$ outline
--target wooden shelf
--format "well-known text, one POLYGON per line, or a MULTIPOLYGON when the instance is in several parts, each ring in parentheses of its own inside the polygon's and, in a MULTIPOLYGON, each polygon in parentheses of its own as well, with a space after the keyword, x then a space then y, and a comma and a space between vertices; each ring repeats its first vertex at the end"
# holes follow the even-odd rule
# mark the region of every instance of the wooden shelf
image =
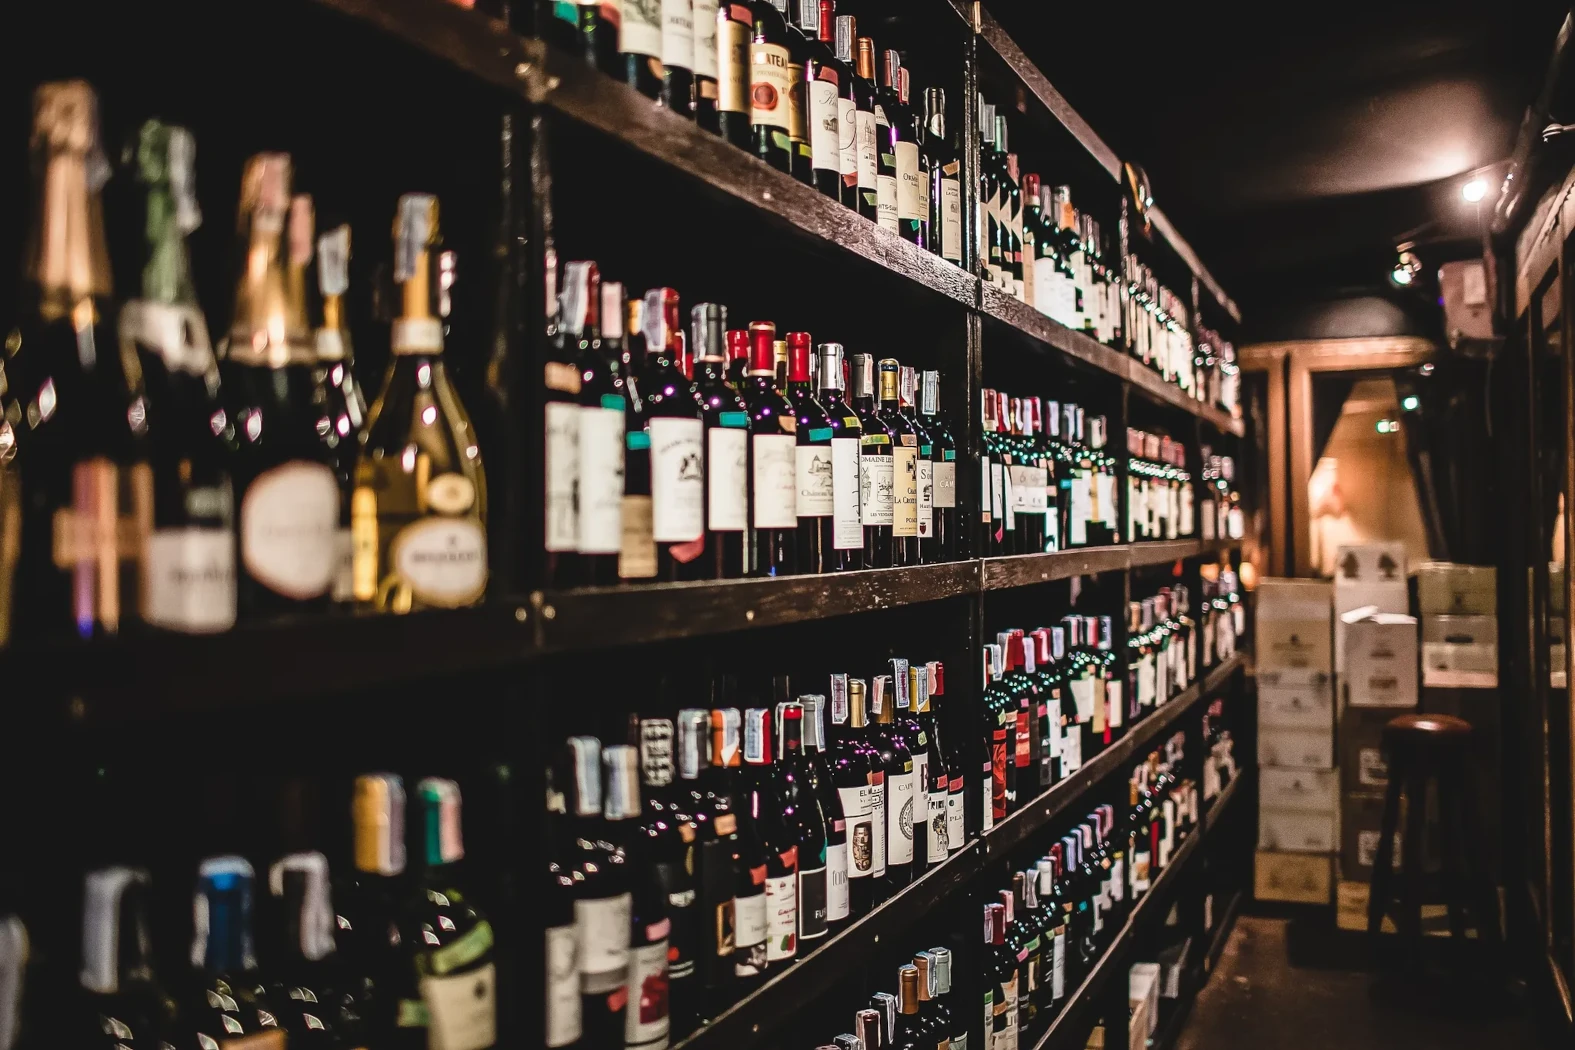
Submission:
POLYGON ((1117 546, 1082 548, 1043 554, 998 556, 983 559, 983 588, 988 591, 1015 588, 1079 576, 1126 570, 1132 565, 1129 546, 1117 546))

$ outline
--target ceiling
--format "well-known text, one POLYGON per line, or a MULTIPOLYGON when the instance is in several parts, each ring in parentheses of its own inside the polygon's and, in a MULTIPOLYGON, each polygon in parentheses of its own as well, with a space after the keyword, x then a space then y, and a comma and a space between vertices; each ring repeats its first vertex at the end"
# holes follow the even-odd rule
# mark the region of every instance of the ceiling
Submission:
POLYGON ((1477 237, 1476 208, 1462 201, 1460 187, 1469 173, 1508 158, 1522 112, 1540 88, 1554 38, 1570 4, 1541 0, 1488 3, 1439 0, 1426 4, 1373 1, 1273 8, 1247 7, 1244 18, 1222 5, 1198 5, 1183 17, 1153 17, 1141 26, 1131 4, 1066 5, 1037 0, 995 0, 986 6, 1120 157, 1143 164, 1163 209, 1246 313, 1293 298, 1384 289, 1398 240, 1416 239, 1426 264, 1463 251, 1477 237), (1095 42, 1124 40, 1121 55, 1095 42))

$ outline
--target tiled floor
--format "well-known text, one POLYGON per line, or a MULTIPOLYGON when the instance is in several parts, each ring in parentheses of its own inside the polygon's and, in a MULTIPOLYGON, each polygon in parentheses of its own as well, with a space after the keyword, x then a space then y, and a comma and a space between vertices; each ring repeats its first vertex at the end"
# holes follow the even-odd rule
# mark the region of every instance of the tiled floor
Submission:
POLYGON ((1363 937, 1326 930, 1327 921, 1241 916, 1209 981, 1198 997, 1175 1050, 1441 1050, 1529 1050, 1542 1046, 1533 1023, 1515 1005, 1491 1007, 1471 989, 1483 986, 1479 978, 1469 974, 1452 982, 1442 978, 1401 985, 1367 971, 1363 937))

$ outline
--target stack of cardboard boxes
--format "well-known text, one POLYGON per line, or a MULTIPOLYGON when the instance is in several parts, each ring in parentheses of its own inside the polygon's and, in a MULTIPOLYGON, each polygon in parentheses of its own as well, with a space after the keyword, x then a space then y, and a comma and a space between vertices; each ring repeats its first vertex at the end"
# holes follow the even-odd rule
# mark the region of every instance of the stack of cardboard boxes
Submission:
POLYGON ((1259 844, 1255 867, 1255 894, 1259 899, 1325 905, 1331 898, 1331 857, 1337 845, 1331 588, 1325 581, 1269 579, 1257 588, 1258 755, 1260 787, 1259 844))

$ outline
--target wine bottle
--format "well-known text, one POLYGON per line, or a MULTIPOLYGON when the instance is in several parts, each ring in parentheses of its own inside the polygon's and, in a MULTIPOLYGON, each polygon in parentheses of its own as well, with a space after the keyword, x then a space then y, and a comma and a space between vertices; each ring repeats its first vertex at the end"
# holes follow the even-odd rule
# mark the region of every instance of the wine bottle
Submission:
POLYGON ((719 0, 693 0, 693 66, 692 110, 695 121, 704 129, 713 133, 720 133, 718 115, 719 87, 718 83, 719 71, 718 35, 719 29, 719 0))
POLYGON ((545 990, 544 1003, 544 1044, 551 1050, 577 1046, 583 1033, 579 979, 577 964, 578 934, 575 921, 576 886, 572 864, 564 847, 567 834, 566 793, 559 788, 561 772, 548 763, 546 770, 546 877, 540 888, 543 917, 545 990))
MULTIPOLYGON (((115 865, 88 872, 84 880, 82 923, 82 966, 79 977, 87 1008, 68 1029, 83 1046, 155 1048, 178 1039, 178 1008, 157 979, 151 948, 149 923, 150 879, 146 870, 115 865)), ((21 930, 20 923, 8 916, 0 919, 0 1001, 0 1023, 0 1045, 11 1046, 20 1005, 9 1001, 8 989, 21 990, 21 975, 7 965, 21 962, 6 959, 7 934, 21 930)))
MULTIPOLYGON (((628 955, 627 981, 624 990, 624 1046, 641 1050, 659 1050, 667 1045, 671 1027, 668 984, 671 923, 668 914, 668 897, 655 866, 663 850, 646 836, 652 829, 649 823, 626 834, 620 830, 609 831, 609 839, 623 844, 627 864, 632 867, 630 925, 627 931, 628 955)), ((602 755, 606 770, 604 819, 611 828, 621 824, 636 825, 641 815, 638 754, 633 746, 616 745, 605 748, 602 755)), ((656 834, 678 829, 668 824, 656 834)))
MULTIPOLYGON (((706 794, 714 801, 718 834, 727 837, 731 844, 735 878, 733 971, 736 991, 746 993, 761 982, 766 969, 767 912, 765 890, 768 868, 765 848, 760 839, 750 807, 752 798, 744 783, 740 766, 742 722, 737 708, 716 708, 711 711, 712 744, 711 751, 711 783, 706 794)), ((720 996, 709 1003, 714 1013, 731 1003, 720 996)))
POLYGON ((339 530, 336 534, 336 574, 332 597, 335 602, 353 601, 353 546, 351 532, 351 512, 354 461, 368 413, 365 394, 354 373, 353 343, 346 323, 343 297, 347 293, 351 235, 349 225, 340 225, 316 238, 316 263, 321 309, 321 325, 316 329, 314 343, 317 360, 314 376, 319 395, 326 404, 329 430, 339 438, 337 462, 349 461, 339 530))
POLYGON ((899 392, 899 362, 888 358, 880 361, 880 403, 879 416, 890 432, 893 464, 893 515, 891 564, 896 567, 919 564, 918 515, 918 462, 920 439, 918 433, 901 411, 899 392))
POLYGON ((448 313, 448 291, 439 268, 438 202, 428 194, 407 194, 401 197, 395 228, 395 277, 402 287, 402 310, 391 329, 392 355, 380 393, 370 411, 364 445, 357 465, 353 515, 356 599, 366 607, 399 613, 428 607, 453 608, 477 603, 484 595, 488 576, 486 532, 487 492, 485 475, 472 424, 448 379, 443 361, 444 327, 442 320, 448 313))
POLYGON ((244 251, 222 374, 240 445, 231 471, 240 503, 240 553, 239 597, 242 614, 260 615, 322 608, 329 600, 336 569, 334 542, 340 515, 340 491, 333 467, 333 455, 318 432, 313 402, 315 356, 301 299, 291 295, 286 270, 285 226, 290 198, 291 162, 286 154, 259 154, 249 160, 243 173, 238 242, 244 251))
MULTIPOLYGON (((658 561, 654 536, 650 434, 646 426, 647 410, 643 395, 643 377, 647 356, 643 330, 644 304, 639 298, 622 303, 622 286, 613 282, 623 309, 623 346, 625 389, 627 404, 625 419, 625 481, 621 515, 623 533, 618 564, 618 574, 621 581, 650 580, 658 574, 658 561)), ((604 289, 604 311, 609 300, 604 289)))
MULTIPOLYGON (((914 792, 911 816, 913 849, 913 877, 921 876, 931 864, 930 809, 932 742, 915 715, 918 679, 924 672, 922 667, 914 668, 907 659, 893 658, 887 662, 892 672, 889 676, 895 710, 894 724, 912 756, 914 792)), ((939 830, 940 840, 939 860, 946 859, 944 820, 939 830)), ((939 798, 944 807, 944 787, 939 798)), ((944 777, 944 765, 937 763, 938 767, 944 777)))
POLYGON ((148 120, 138 132, 137 177, 146 188, 145 232, 149 244, 140 297, 123 305, 119 321, 122 345, 132 344, 143 375, 149 411, 159 424, 149 434, 153 471, 153 523, 148 540, 146 584, 141 603, 142 619, 154 626, 191 633, 208 633, 230 629, 236 618, 234 499, 228 465, 235 449, 235 432, 220 402, 218 370, 204 317, 196 300, 185 239, 201 222, 193 182, 194 143, 188 130, 148 120))
POLYGON ((809 782, 819 803, 824 820, 826 843, 827 924, 829 932, 836 932, 847 922, 851 914, 848 880, 847 818, 826 757, 825 697, 813 693, 799 698, 804 710, 804 753, 808 768, 809 782))
POLYGON ((929 213, 930 249, 943 258, 960 266, 962 262, 963 219, 962 215, 961 164, 946 126, 946 98, 943 88, 931 87, 924 90, 924 149, 930 174, 930 190, 927 203, 929 213))
POLYGON ((729 804, 722 808, 707 793, 707 742, 710 737, 710 712, 705 709, 680 709, 676 723, 679 788, 677 795, 694 826, 693 860, 695 949, 694 1008, 687 1014, 674 1005, 675 1023, 680 1034, 690 1027, 695 1016, 711 1017, 713 1004, 727 1000, 734 985, 733 965, 736 881, 732 852, 738 821, 729 804))
POLYGON ((678 293, 672 288, 657 288, 646 293, 642 318, 647 355, 639 386, 649 444, 652 505, 652 536, 656 545, 657 577, 667 582, 683 578, 686 566, 704 553, 705 498, 703 414, 695 384, 679 368, 679 347, 682 340, 678 293))
POLYGON ((199 866, 193 921, 194 939, 192 957, 198 970, 197 995, 182 1015, 201 1043, 206 1039, 219 1046, 238 1036, 246 1036, 247 1045, 284 1050, 287 1038, 258 974, 252 938, 255 876, 251 864, 238 855, 206 858, 199 866))
POLYGON ((789 114, 793 84, 789 65, 790 61, 788 29, 773 0, 750 0, 751 22, 749 88, 752 152, 777 170, 791 173, 793 165, 793 146, 789 136, 789 114))
POLYGON ((717 85, 717 123, 721 136, 739 149, 752 150, 751 45, 753 30, 753 14, 750 3, 736 0, 721 0, 717 11, 715 40, 718 66, 717 85))
MULTIPOLYGON (((578 437, 578 506, 575 546, 581 582, 591 585, 609 585, 617 581, 617 563, 623 540, 622 509, 625 483, 626 399, 621 363, 608 355, 600 337, 603 300, 599 271, 592 262, 569 262, 565 271, 560 324, 566 342, 577 345, 579 384, 578 437)), ((615 316, 621 313, 622 301, 615 301, 615 316)))
POLYGON ((799 181, 811 186, 815 185, 809 129, 809 111, 808 84, 805 72, 810 60, 809 49, 810 36, 799 23, 797 6, 798 0, 772 0, 786 26, 786 37, 789 55, 788 74, 790 89, 788 96, 788 134, 790 146, 790 173, 799 181))
POLYGON ((842 150, 839 97, 842 86, 842 66, 827 43, 831 40, 831 26, 822 24, 823 0, 795 0, 798 29, 805 37, 805 59, 802 74, 805 96, 805 117, 810 154, 811 178, 818 191, 840 202, 842 190, 842 150))
POLYGON ((878 752, 869 745, 865 684, 839 673, 831 677, 831 706, 833 723, 847 727, 835 737, 832 762, 832 777, 844 815, 848 853, 847 870, 850 914, 860 917, 868 912, 875 902, 877 887, 885 879, 885 767, 878 752))
MULTIPOLYGON (((622 19, 621 0, 577 0, 577 24, 579 39, 579 49, 591 66, 615 78, 623 75, 623 60, 619 50, 622 19)), ((563 6, 563 0, 554 0, 555 6, 563 6)))
MULTIPOLYGON (((696 826, 675 782, 673 721, 663 718, 639 718, 637 725, 641 783, 645 814, 638 834, 639 878, 652 883, 663 897, 662 906, 669 926, 666 938, 666 981, 669 1023, 676 1032, 685 1033, 696 1012, 696 963, 700 936, 696 883, 696 826)), ((656 920, 649 914, 636 914, 635 929, 656 920)), ((631 1004, 636 989, 631 982, 631 1004)))
POLYGON ((819 401, 831 432, 829 443, 831 462, 832 507, 830 521, 829 562, 833 571, 855 570, 863 567, 863 530, 860 521, 860 482, 859 459, 862 430, 859 419, 844 398, 844 352, 841 343, 823 343, 818 346, 819 401))
POLYGON ((625 0, 621 5, 621 22, 619 32, 619 48, 623 56, 622 79, 632 88, 651 99, 661 99, 664 85, 663 47, 664 41, 664 0, 625 0))
POLYGON ((1016 996, 1018 981, 1018 959, 1005 947, 1006 919, 1005 908, 1000 902, 986 905, 986 968, 992 987, 992 1022, 985 1041, 992 1047, 1004 1050, 1017 1050, 1016 1009, 1016 996))
POLYGON ((706 555, 692 563, 695 578, 734 578, 748 575, 745 539, 748 527, 749 469, 749 415, 747 403, 725 379, 727 307, 712 303, 701 303, 691 310, 691 341, 696 356, 695 380, 706 428, 706 555))
POLYGON ((819 0, 819 40, 832 53, 838 78, 836 106, 838 122, 838 198, 845 207, 856 210, 858 193, 857 103, 855 89, 854 27, 850 18, 844 27, 843 19, 835 15, 835 0, 819 0))
MULTIPOLYGON (((899 66, 893 76, 900 108, 895 113, 887 112, 892 124, 892 137, 896 155, 899 235, 922 249, 928 250, 929 197, 928 176, 918 137, 921 123, 910 104, 909 87, 909 71, 899 66)), ((887 63, 900 62, 895 51, 887 51, 887 63)))
POLYGON ((493 928, 458 885, 459 864, 463 859, 460 788, 453 780, 427 778, 418 783, 420 867, 415 879, 416 890, 405 910, 402 938, 411 956, 420 1002, 400 1004, 401 1020, 428 1029, 427 1046, 455 1050, 485 1050, 496 1043, 496 983, 493 928))
POLYGON ((853 406, 860 425, 860 517, 863 533, 863 565, 868 568, 890 567, 893 563, 894 433, 876 409, 875 392, 874 358, 867 354, 856 354, 853 359, 852 376, 854 392, 853 406))
POLYGON ((578 939, 578 962, 583 1037, 587 1046, 616 1046, 624 1038, 626 1025, 627 981, 629 971, 632 904, 630 866, 623 841, 629 820, 604 821, 602 757, 601 741, 587 735, 568 739, 569 809, 573 838, 571 863, 579 888, 574 908, 578 939))
POLYGON ((750 367, 745 394, 751 417, 751 575, 759 577, 789 575, 796 571, 797 554, 796 417, 795 408, 776 385, 774 362, 775 324, 757 321, 749 325, 751 346, 750 367))
POLYGON ((338 1050, 367 1045, 368 1038, 362 1006, 336 955, 334 912, 330 897, 328 860, 321 852, 300 852, 283 856, 269 868, 269 891, 273 904, 269 935, 265 939, 264 965, 269 975, 271 1001, 279 1011, 291 1045, 316 1050, 338 1050))
POLYGON ((853 16, 839 16, 838 21, 838 55, 853 65, 853 96, 855 105, 856 211, 874 223, 879 219, 879 138, 876 114, 876 77, 874 41, 869 37, 857 37, 857 26, 853 16))
POLYGON ((390 1042, 397 1036, 399 999, 412 982, 401 947, 402 939, 399 928, 406 868, 405 816, 406 795, 401 778, 392 774, 369 774, 356 777, 352 794, 353 870, 334 896, 337 950, 344 957, 346 969, 356 975, 357 990, 373 1045, 390 1042))
POLYGON ((696 88, 694 73, 696 42, 695 12, 692 0, 661 0, 661 36, 662 88, 660 98, 661 104, 688 119, 694 119, 694 99, 696 88))
POLYGON ((811 951, 828 933, 828 833, 810 762, 805 752, 804 706, 796 701, 781 705, 781 731, 779 760, 774 791, 783 824, 796 833, 797 863, 796 877, 797 935, 801 951, 811 951))
MULTIPOLYGON (((888 49, 880 53, 880 82, 875 94, 874 106, 877 146, 877 222, 883 228, 900 235, 902 231, 899 221, 899 174, 896 128, 901 124, 902 108, 899 92, 900 59, 896 51, 888 49)), ((861 72, 862 68, 862 44, 861 40, 861 72)))
POLYGON ((776 791, 776 779, 772 770, 772 713, 769 709, 751 708, 743 712, 744 759, 752 774, 749 811, 765 854, 766 969, 767 975, 798 955, 798 829, 788 823, 782 802, 776 791))
POLYGON ((956 442, 939 413, 939 395, 940 375, 938 371, 924 370, 920 378, 919 415, 922 426, 930 440, 931 504, 931 536, 927 543, 926 560, 933 562, 951 561, 957 559, 961 525, 957 500, 956 460, 957 454, 956 442))
POLYGON ((885 767, 887 791, 886 808, 886 889, 897 892, 912 882, 915 876, 914 820, 918 805, 919 794, 914 757, 908 745, 906 735, 896 722, 896 697, 892 677, 883 675, 873 679, 869 704, 876 719, 871 739, 885 767))
POLYGON ((942 743, 937 720, 932 709, 932 689, 940 682, 939 664, 910 665, 910 705, 917 738, 924 742, 927 750, 925 791, 927 799, 926 863, 931 867, 942 863, 962 845, 951 841, 952 824, 961 819, 961 804, 953 802, 951 777, 947 752, 942 743), (956 811, 955 821, 949 818, 949 808, 956 811))
POLYGON ((899 384, 900 410, 918 438, 918 451, 916 461, 917 496, 916 515, 918 542, 918 560, 922 563, 938 562, 933 546, 934 534, 933 482, 933 448, 929 433, 917 410, 918 390, 918 378, 916 370, 908 365, 900 369, 899 384))
POLYGON ((835 433, 828 412, 815 395, 810 371, 811 337, 807 332, 791 332, 787 337, 790 359, 787 394, 794 408, 796 423, 795 499, 797 518, 797 566, 800 573, 830 573, 836 569, 834 525, 835 493, 832 441, 835 433))
POLYGON ((559 290, 559 266, 555 252, 550 247, 545 253, 545 302, 547 314, 544 369, 544 438, 543 447, 545 583, 562 589, 583 583, 578 547, 579 428, 581 379, 576 345, 570 340, 563 311, 563 297, 559 290))
POLYGON ((84 638, 116 634, 137 612, 131 600, 141 592, 154 493, 147 448, 148 418, 134 359, 114 353, 114 307, 99 191, 110 170, 100 150, 96 94, 83 80, 42 84, 35 92, 31 145, 36 194, 24 270, 20 319, 7 348, 18 386, 20 483, 24 497, 19 550, 4 552, 15 559, 14 607, 26 613, 13 620, 19 637, 73 633, 84 638))

